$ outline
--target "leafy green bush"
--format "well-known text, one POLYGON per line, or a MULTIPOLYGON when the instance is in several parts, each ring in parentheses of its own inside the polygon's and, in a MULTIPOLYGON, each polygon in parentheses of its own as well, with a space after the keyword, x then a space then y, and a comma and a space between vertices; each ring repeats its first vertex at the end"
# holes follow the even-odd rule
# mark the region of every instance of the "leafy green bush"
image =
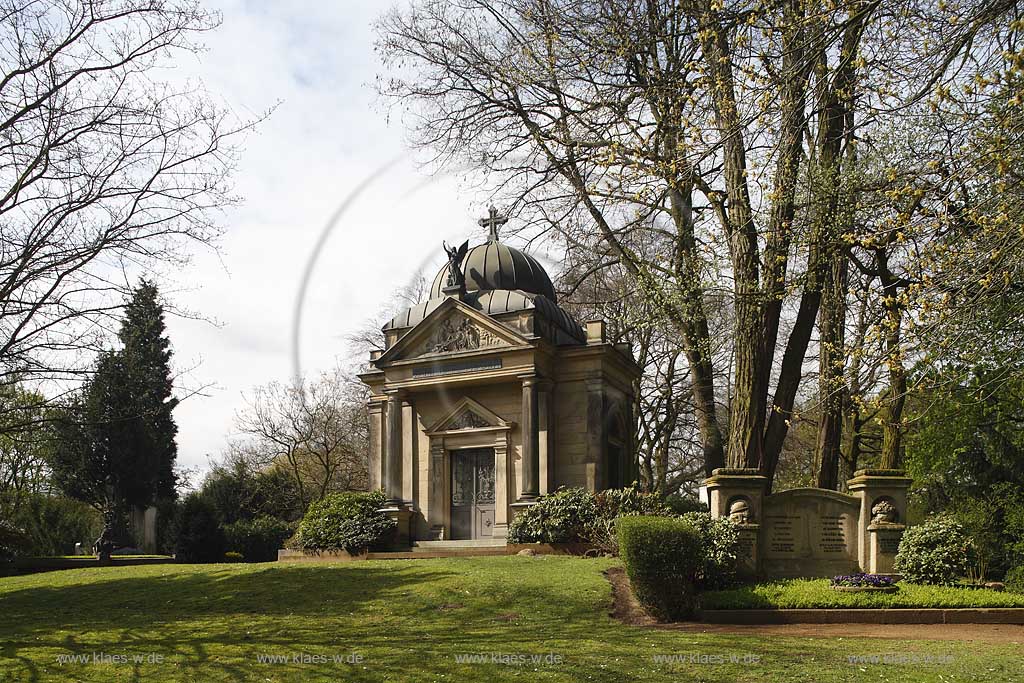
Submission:
POLYGON ((536 503, 516 515, 509 527, 508 538, 509 543, 558 543, 587 542, 597 517, 598 510, 594 495, 582 488, 564 488, 540 498, 536 503))
POLYGON ((1008 571, 1004 579, 1004 583, 1007 591, 1024 594, 1024 565, 1012 568, 1008 571))
POLYGON ((358 553, 381 542, 391 534, 397 526, 397 522, 386 514, 379 511, 385 504, 385 496, 380 490, 367 493, 351 492, 329 494, 319 501, 311 504, 299 527, 298 542, 302 549, 309 551, 319 551, 343 549, 351 553, 358 553))
POLYGON ((12 495, 4 496, 0 502, 0 509, 6 509, 10 523, 23 530, 29 545, 23 550, 24 554, 36 556, 56 556, 72 554, 76 542, 90 548, 102 530, 102 518, 100 513, 86 503, 61 496, 27 493, 21 493, 16 505, 12 495))
POLYGON ((727 518, 713 519, 709 512, 697 512, 685 513, 682 518, 691 524, 698 532, 701 539, 702 563, 695 581, 698 590, 711 590, 724 588, 736 583, 740 570, 740 546, 738 530, 735 524, 727 518))
POLYGON ((690 512, 705 512, 709 511, 708 505, 696 498, 691 498, 676 494, 671 494, 665 498, 664 504, 676 515, 683 515, 690 512))
POLYGON ((17 555, 23 554, 30 546, 30 541, 26 533, 8 520, 0 519, 0 561, 10 561, 17 555))
POLYGON ((242 555, 249 562, 267 562, 276 560, 278 550, 283 547, 284 542, 293 532, 293 528, 284 521, 268 516, 263 516, 251 521, 240 520, 223 527, 226 540, 226 547, 242 555))
POLYGON ((239 563, 245 561, 245 556, 241 553, 233 551, 227 551, 224 556, 224 561, 227 563, 239 563))
POLYGON ((903 575, 904 580, 912 583, 938 585, 953 585, 970 569, 974 555, 974 544, 964 531, 963 526, 947 515, 935 515, 925 520, 922 524, 910 527, 904 533, 895 559, 894 570, 903 575))
POLYGON ((620 553, 636 597, 655 618, 664 621, 680 620, 691 616, 696 606, 695 581, 702 567, 703 559, 700 534, 688 520, 676 518, 638 516, 621 518, 617 524, 620 553))
POLYGON ((594 495, 596 514, 589 530, 585 532, 587 540, 604 552, 613 555, 618 555, 618 543, 615 529, 617 520, 622 517, 643 515, 644 516, 671 516, 672 512, 661 500, 656 493, 644 492, 633 486, 620 489, 605 490, 594 495))
POLYGON ((222 562, 225 550, 225 540, 223 532, 219 525, 213 507, 202 497, 194 493, 186 497, 180 508, 176 522, 177 531, 176 558, 179 562, 200 563, 222 562))

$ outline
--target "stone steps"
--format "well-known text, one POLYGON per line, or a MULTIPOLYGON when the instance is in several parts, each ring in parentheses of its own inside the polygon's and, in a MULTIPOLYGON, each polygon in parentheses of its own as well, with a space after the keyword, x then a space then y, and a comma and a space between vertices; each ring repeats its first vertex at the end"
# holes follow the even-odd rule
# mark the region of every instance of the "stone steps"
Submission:
POLYGON ((507 554, 507 547, 504 539, 476 539, 474 540, 416 541, 409 551, 377 552, 369 553, 366 559, 426 559, 456 557, 491 556, 499 556, 507 554))

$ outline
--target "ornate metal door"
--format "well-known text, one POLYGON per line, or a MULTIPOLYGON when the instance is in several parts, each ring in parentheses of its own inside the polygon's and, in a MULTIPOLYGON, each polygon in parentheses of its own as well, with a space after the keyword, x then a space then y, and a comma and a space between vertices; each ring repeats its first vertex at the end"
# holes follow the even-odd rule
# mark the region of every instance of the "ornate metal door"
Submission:
POLYGON ((494 476, 494 450, 490 448, 457 450, 452 452, 451 459, 452 482, 451 489, 451 539, 474 539, 491 537, 494 520, 495 483, 494 476))

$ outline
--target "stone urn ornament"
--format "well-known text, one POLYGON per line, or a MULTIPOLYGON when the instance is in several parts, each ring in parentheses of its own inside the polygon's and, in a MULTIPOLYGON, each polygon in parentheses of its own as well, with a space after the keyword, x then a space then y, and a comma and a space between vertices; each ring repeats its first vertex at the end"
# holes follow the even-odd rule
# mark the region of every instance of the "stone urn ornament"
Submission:
POLYGON ((871 524, 876 524, 889 525, 898 523, 898 513, 896 507, 889 501, 884 499, 875 503, 871 510, 872 517, 871 524))

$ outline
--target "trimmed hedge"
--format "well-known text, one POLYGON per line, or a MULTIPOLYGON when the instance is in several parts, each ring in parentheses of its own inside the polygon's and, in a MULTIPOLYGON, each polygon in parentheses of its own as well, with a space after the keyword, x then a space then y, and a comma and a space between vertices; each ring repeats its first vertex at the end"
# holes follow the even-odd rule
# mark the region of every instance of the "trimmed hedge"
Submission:
POLYGON ((394 532, 398 522, 379 510, 386 502, 384 494, 380 490, 371 492, 350 492, 330 494, 311 504, 299 527, 296 541, 300 548, 307 551, 345 550, 351 553, 358 553, 381 542, 394 532))
POLYGON ((637 516, 620 518, 617 527, 620 553, 636 597, 652 616, 662 621, 676 621, 692 616, 696 605, 695 582, 703 563, 702 540, 699 532, 688 520, 662 517, 637 516))

